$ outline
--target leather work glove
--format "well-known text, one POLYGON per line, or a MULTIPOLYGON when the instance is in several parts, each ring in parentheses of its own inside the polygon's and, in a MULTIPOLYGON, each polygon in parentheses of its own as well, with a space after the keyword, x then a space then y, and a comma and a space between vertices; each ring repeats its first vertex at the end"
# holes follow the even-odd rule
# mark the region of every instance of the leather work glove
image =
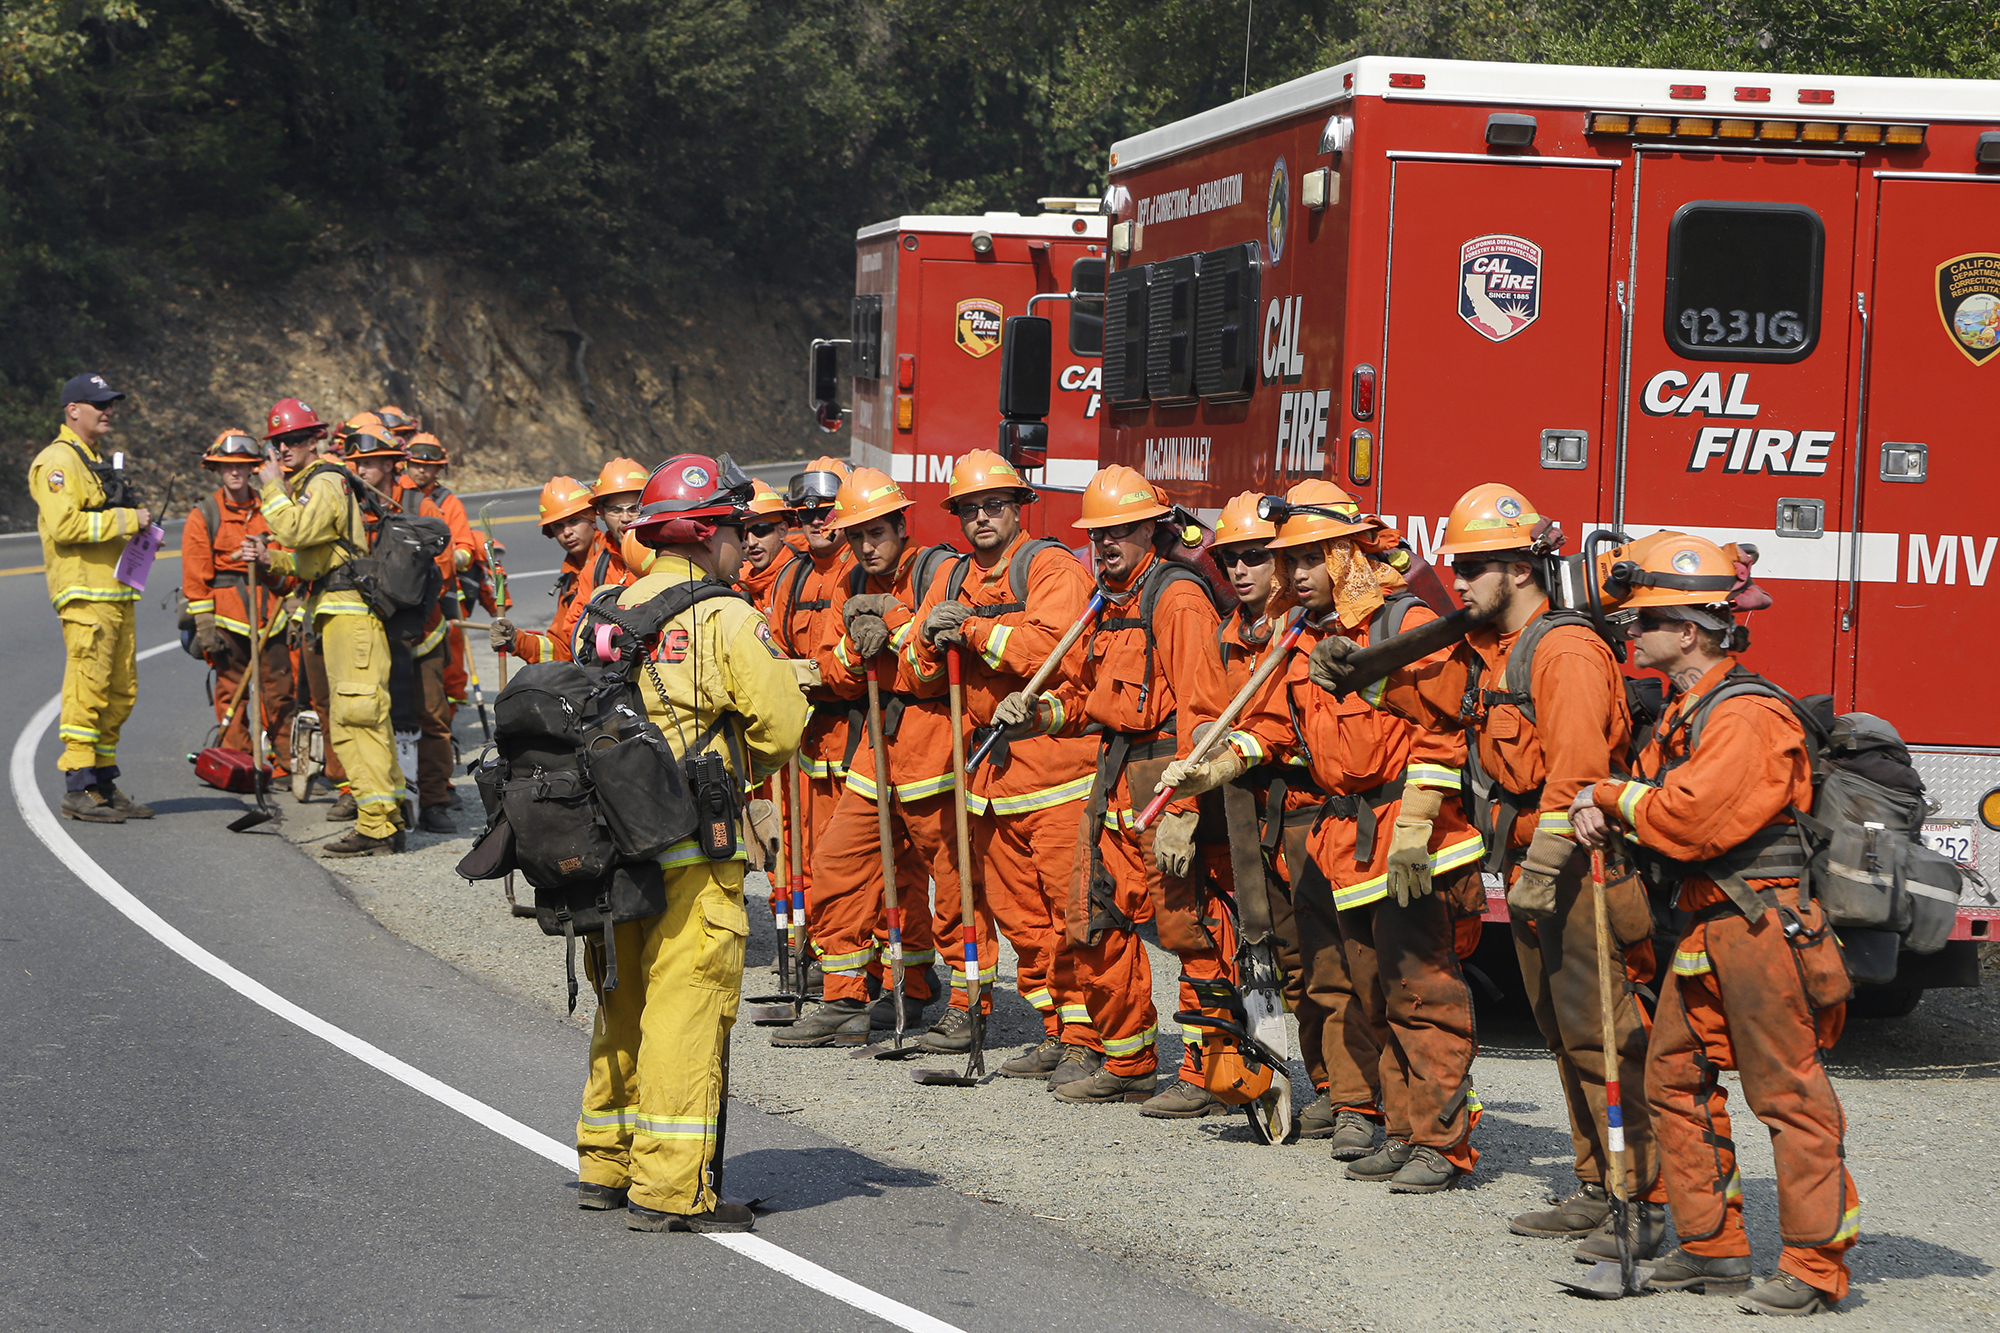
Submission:
POLYGON ((1309 656, 1308 672, 1310 680, 1319 687, 1330 692, 1352 689, 1348 682, 1354 677, 1348 666, 1348 659, 1364 646, 1340 634, 1330 634, 1316 645, 1309 656))
POLYGON ((1430 871, 1430 855, 1428 844, 1432 837, 1434 821, 1441 809, 1443 793, 1436 789, 1414 786, 1406 787, 1392 835, 1387 861, 1387 889, 1399 906, 1406 907, 1413 901, 1431 893, 1434 887, 1430 871))
POLYGON ((515 643, 516 630, 509 620, 497 618, 489 624, 489 647, 496 653, 511 651, 515 643))
POLYGON ((1009 736, 1045 735, 1053 721, 1053 706, 1045 695, 1038 695, 1031 700, 1024 690, 1006 697, 996 706, 992 718, 992 724, 1002 727, 1009 736))
POLYGON ((748 802, 745 811, 746 822, 751 834, 749 852, 752 869, 767 871, 782 862, 782 821, 777 806, 767 799, 755 799, 748 802))
POLYGON ((456 571, 463 572, 470 568, 473 556, 470 550, 462 547, 454 548, 454 567, 456 571))
POLYGON ((1225 784, 1242 774, 1246 767, 1245 762, 1233 747, 1224 745, 1204 760, 1195 762, 1188 758, 1176 759, 1161 772, 1160 787, 1174 789, 1177 798, 1196 796, 1225 784))
POLYGON ((1185 877, 1190 871, 1194 857, 1194 837, 1199 814, 1189 811, 1163 813, 1155 825, 1153 849, 1156 863, 1163 874, 1174 877, 1185 877))
POLYGON ((947 601, 936 606, 926 618, 921 631, 926 642, 941 645, 961 643, 959 629, 972 612, 970 607, 958 601, 947 601))
POLYGON ((192 644, 197 654, 205 658, 227 656, 229 646, 225 633, 217 626, 213 612, 201 612, 194 615, 195 625, 192 644))
POLYGON ((844 628, 851 628, 857 618, 865 615, 881 619, 898 604, 892 595, 863 593, 849 598, 843 606, 844 628))
POLYGON ((1573 841, 1549 830, 1537 829, 1522 863, 1522 873, 1510 888, 1506 899, 1510 912, 1518 912, 1530 918, 1551 918, 1556 912, 1556 878, 1563 871, 1575 849, 1573 841))
POLYGON ((883 652, 888 646, 890 635, 886 622, 878 614, 864 614, 849 618, 846 626, 848 638, 860 658, 872 658, 883 652))

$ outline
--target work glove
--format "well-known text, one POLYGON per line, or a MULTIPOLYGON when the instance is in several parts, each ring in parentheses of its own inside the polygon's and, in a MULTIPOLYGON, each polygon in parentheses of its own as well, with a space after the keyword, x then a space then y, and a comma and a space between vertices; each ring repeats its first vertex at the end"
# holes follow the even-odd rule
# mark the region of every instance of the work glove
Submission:
MULTIPOLYGON (((1531 919, 1552 917, 1556 910, 1556 878, 1563 872, 1575 850, 1575 844, 1569 839, 1548 829, 1537 829, 1522 863, 1522 872, 1508 892, 1506 901, 1511 913, 1518 913, 1531 919)), ((1496 830, 1496 836, 1505 837, 1505 830, 1496 830)))
POLYGON ((847 622, 847 637, 858 655, 863 659, 876 657, 887 648, 890 636, 889 629, 880 615, 865 614, 849 618, 847 622))
POLYGON ((768 871, 781 863, 782 821, 777 806, 767 799, 754 799, 748 802, 745 810, 746 822, 751 835, 749 851, 750 869, 768 871))
POLYGON ((494 653, 508 652, 513 649, 517 632, 511 622, 503 618, 497 618, 489 624, 489 646, 494 653))
POLYGON ((1174 789, 1177 798, 1192 797, 1221 786, 1241 775, 1245 771, 1246 763, 1233 747, 1224 745, 1201 761, 1194 761, 1191 757, 1174 760, 1161 772, 1160 785, 1161 789, 1174 789))
POLYGON ((1351 691, 1350 681, 1354 673, 1349 669, 1348 660, 1365 645, 1339 634, 1330 634, 1316 645, 1309 656, 1308 671, 1310 680, 1321 688, 1330 692, 1351 691))
POLYGON ((1023 690, 1007 696, 996 706, 991 720, 993 724, 1001 727, 1011 736, 1045 735, 1053 722, 1053 706, 1046 695, 1038 695, 1031 699, 1023 690))
POLYGON ((201 612, 194 615, 195 625, 192 644, 197 654, 205 658, 221 657, 228 655, 229 645, 224 632, 217 626, 213 612, 201 612))
POLYGON ((1193 811, 1164 812, 1154 826, 1153 851, 1157 866, 1164 875, 1175 877, 1187 877, 1194 859, 1194 837, 1199 815, 1193 811))
POLYGON ((474 554, 469 549, 462 547, 454 548, 454 569, 460 573, 470 568, 474 554))
POLYGON ((971 613, 971 607, 956 601, 947 601, 936 606, 926 618, 921 631, 926 642, 943 646, 961 642, 960 628, 971 613))
POLYGON ((844 627, 851 628, 857 618, 864 616, 883 618, 899 604, 891 594, 869 594, 863 593, 849 598, 844 605, 843 612, 844 627))
POLYGON ((1399 906, 1406 907, 1413 901, 1431 893, 1434 887, 1430 871, 1429 843, 1432 837, 1434 821, 1441 808, 1443 795, 1438 789, 1406 785, 1393 831, 1387 861, 1387 888, 1399 906))

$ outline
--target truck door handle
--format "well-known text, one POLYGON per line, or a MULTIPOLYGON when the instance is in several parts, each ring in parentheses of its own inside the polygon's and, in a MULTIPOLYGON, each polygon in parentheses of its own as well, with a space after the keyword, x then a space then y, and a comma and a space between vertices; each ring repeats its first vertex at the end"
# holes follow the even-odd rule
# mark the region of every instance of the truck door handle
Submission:
POLYGON ((1923 443, 1883 442, 1880 451, 1879 477, 1884 482, 1907 483, 1921 483, 1927 479, 1927 445, 1923 443))

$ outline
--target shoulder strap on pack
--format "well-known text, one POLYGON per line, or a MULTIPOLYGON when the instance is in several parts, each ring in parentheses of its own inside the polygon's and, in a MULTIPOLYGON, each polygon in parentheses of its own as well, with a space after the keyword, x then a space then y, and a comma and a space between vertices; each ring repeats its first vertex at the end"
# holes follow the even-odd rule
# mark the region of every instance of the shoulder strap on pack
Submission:
POLYGON ((593 586, 603 586, 607 577, 612 553, 607 549, 599 554, 593 572, 593 586))
POLYGON ((1572 609, 1554 608, 1537 617, 1523 629, 1509 657, 1503 682, 1508 687, 1503 691, 1484 691, 1484 705, 1488 709, 1500 704, 1511 704, 1518 708, 1533 725, 1537 720, 1532 691, 1532 669, 1535 656, 1550 630, 1567 625, 1580 626, 1596 634, 1596 629, 1588 617, 1572 609))
POLYGON ((1379 644, 1401 632, 1404 621, 1412 606, 1423 601, 1420 597, 1406 589, 1402 589, 1388 595, 1383 605, 1376 610, 1369 622, 1369 644, 1379 644))

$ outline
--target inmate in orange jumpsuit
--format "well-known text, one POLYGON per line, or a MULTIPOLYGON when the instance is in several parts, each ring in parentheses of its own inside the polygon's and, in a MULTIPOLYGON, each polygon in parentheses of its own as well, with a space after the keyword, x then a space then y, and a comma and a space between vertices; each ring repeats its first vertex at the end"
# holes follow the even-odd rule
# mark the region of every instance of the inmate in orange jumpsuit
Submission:
POLYGON ((556 608, 547 632, 517 630, 511 653, 524 663, 573 660, 572 634, 585 606, 600 587, 630 585, 637 579, 627 568, 615 547, 601 530, 580 558, 567 555, 551 593, 556 599, 556 608))
MULTIPOLYGON (((907 996, 924 1001, 932 997, 929 968, 936 958, 927 878, 935 881, 938 899, 957 903, 960 889, 956 858, 949 720, 942 673, 927 680, 903 654, 917 629, 912 614, 924 591, 911 586, 919 548, 910 542, 892 576, 868 576, 857 589, 851 576, 836 585, 827 614, 828 641, 818 654, 822 677, 843 694, 866 695, 866 663, 855 655, 841 628, 847 599, 858 592, 890 594, 896 603, 884 620, 890 631, 890 647, 876 659, 892 797, 889 805, 907 996), (895 711, 894 736, 887 734, 895 711)), ((825 973, 824 999, 866 999, 868 975, 886 987, 889 982, 889 938, 878 835, 876 765, 865 722, 843 785, 815 850, 813 941, 825 973)), ((953 995, 954 1008, 966 1005, 962 990, 953 995)))
MULTIPOLYGON (((481 561, 483 552, 461 500, 440 482, 434 482, 429 489, 421 492, 432 504, 451 529, 453 558, 447 571, 443 598, 449 618, 464 620, 467 601, 459 596, 461 568, 456 552, 467 552, 463 569, 469 572, 481 561)), ((453 710, 466 699, 469 678, 463 629, 455 625, 449 627, 446 638, 449 654, 444 671, 443 686, 449 708, 453 710)), ((420 489, 406 478, 399 478, 399 483, 404 490, 420 489)))
MULTIPOLYGON (((993 917, 1016 951, 1018 991, 1040 1014, 1048 1037, 1102 1051, 1068 952, 1059 952, 1065 930, 1063 916, 1082 809, 1091 785, 1097 746, 1089 737, 1037 737, 1011 739, 968 776, 968 808, 973 861, 981 869, 975 907, 982 986, 991 982, 997 966, 993 917)), ((1034 552, 1026 569, 1025 598, 1017 603, 1011 583, 1010 565, 1030 539, 1023 534, 1004 550, 989 569, 969 560, 956 600, 974 609, 960 628, 968 759, 973 731, 989 722, 997 703, 1025 687, 1065 631, 1081 618, 1092 591, 1091 578, 1071 551, 1048 546, 1034 552)), ((940 893, 933 926, 953 969, 953 988, 963 993, 964 951, 950 946, 962 937, 960 902, 940 893)), ((945 651, 918 635, 905 651, 919 671, 931 678, 946 670, 945 651)), ((949 580, 940 577, 916 617, 918 627, 947 596, 949 580)), ((1068 665, 1081 664, 1082 648, 1072 647, 1068 665)))
MULTIPOLYGON (((1086 652, 1079 674, 1057 693, 1053 735, 1076 736, 1092 723, 1100 726, 1100 766, 1119 735, 1131 741, 1131 754, 1104 790, 1103 829, 1090 829, 1087 804, 1064 915, 1078 980, 1112 1074, 1131 1079, 1156 1070, 1157 1017, 1152 998, 1150 967, 1143 943, 1132 929, 1118 926, 1114 913, 1134 924, 1153 919, 1161 945, 1177 954, 1182 966, 1181 1008, 1201 1008, 1187 978, 1234 980, 1235 931, 1226 910, 1207 901, 1216 889, 1229 893, 1232 880, 1226 847, 1203 847, 1189 877, 1165 877, 1154 856, 1155 824, 1140 832, 1134 826, 1167 761, 1188 755, 1196 726, 1219 717, 1230 696, 1216 641, 1219 618, 1207 591, 1193 579, 1167 582, 1155 605, 1149 671, 1148 630, 1139 623, 1142 583, 1161 561, 1149 552, 1126 581, 1098 584, 1114 600, 1085 635, 1086 652), (1111 912, 1089 894, 1094 844, 1112 881, 1111 912), (1133 768, 1139 767, 1143 797, 1134 803, 1133 768), (1093 931, 1093 916, 1113 923, 1093 931)), ((1201 1085, 1198 1042, 1186 1042, 1180 1077, 1201 1085)), ((1196 812, 1196 800, 1171 801, 1168 812, 1196 812)))
MULTIPOLYGON (((1677 906, 1696 918, 1677 947, 1668 985, 1663 986, 1647 1059, 1647 1092, 1676 1230, 1687 1251, 1708 1258, 1752 1253, 1742 1218, 1742 1189, 1720 1070, 1738 1069, 1745 1099, 1773 1138, 1783 1253, 1778 1267, 1838 1300, 1847 1293, 1850 1272, 1842 1256, 1857 1242, 1859 1201, 1854 1180, 1844 1166, 1844 1113, 1822 1060, 1844 1026, 1845 1004, 1815 1008, 1802 981, 1813 962, 1840 969, 1834 941, 1825 935, 1808 947, 1820 955, 1811 961, 1786 938, 1782 913, 1770 910, 1753 924, 1734 908, 1712 880, 1695 873, 1683 881, 1677 906)), ((1765 697, 1728 698, 1708 711, 1698 749, 1689 757, 1678 719, 1738 665, 1728 657, 1670 705, 1636 766, 1645 782, 1600 781, 1590 793, 1609 820, 1624 822, 1643 845, 1680 862, 1701 862, 1727 853, 1767 826, 1789 823, 1788 806, 1809 807, 1813 794, 1803 729, 1783 701, 1765 697)), ((1773 889, 1780 905, 1799 911, 1809 934, 1826 925, 1816 902, 1801 909, 1797 879, 1751 880, 1755 889, 1773 889)))
MULTIPOLYGON (((250 568, 237 554, 245 535, 270 535, 261 512, 261 497, 253 485, 243 506, 233 505, 222 487, 213 492, 219 528, 212 535, 202 506, 196 506, 185 519, 182 541, 183 591, 190 613, 213 613, 217 627, 225 631, 230 650, 221 660, 210 661, 216 672, 214 707, 219 722, 249 665, 251 610, 248 592, 250 568)), ((280 634, 287 620, 282 601, 291 579, 270 575, 267 568, 262 577, 263 640, 260 646, 260 696, 274 777, 282 777, 289 771, 291 722, 296 692, 290 654, 280 634)), ((247 693, 217 744, 225 748, 250 750, 250 707, 247 693)))
MULTIPOLYGON (((791 811, 788 787, 784 773, 772 777, 757 790, 762 797, 771 801, 780 813, 779 867, 771 874, 772 887, 771 908, 781 936, 789 924, 791 890, 796 892, 803 903, 803 885, 790 885, 793 829, 799 826, 799 817, 791 811), (784 882, 787 892, 778 892, 780 880, 784 882)), ((735 584, 774 627, 779 623, 779 613, 775 610, 780 578, 798 562, 806 562, 805 568, 810 570, 803 535, 794 534, 762 570, 752 570, 746 562, 735 584)), ((803 805, 803 780, 800 799, 803 805)))
MULTIPOLYGON (((1388 1137, 1433 1148, 1465 1172, 1479 1159, 1469 1140, 1480 1110, 1470 1071, 1477 1047, 1469 992, 1455 954, 1454 915, 1483 903, 1476 872, 1483 844, 1464 816, 1458 796, 1466 750, 1462 733, 1424 730, 1380 707, 1386 684, 1338 698, 1310 683, 1309 653, 1325 637, 1336 632, 1363 644, 1371 642, 1371 622, 1348 628, 1331 611, 1307 626, 1282 676, 1282 690, 1237 726, 1263 748, 1305 760, 1331 798, 1308 843, 1313 870, 1300 890, 1298 917, 1307 958, 1329 954, 1327 971, 1345 964, 1345 988, 1311 986, 1300 1011, 1301 1037, 1316 1083, 1324 1070, 1331 1105, 1374 1116, 1378 1095, 1388 1137), (1446 793, 1429 839, 1434 892, 1400 907, 1387 893, 1388 854, 1405 786, 1426 786, 1446 793)), ((1448 649, 1397 672, 1406 689, 1447 669, 1448 649)), ((1420 603, 1404 611, 1404 631, 1437 618, 1420 603)))

